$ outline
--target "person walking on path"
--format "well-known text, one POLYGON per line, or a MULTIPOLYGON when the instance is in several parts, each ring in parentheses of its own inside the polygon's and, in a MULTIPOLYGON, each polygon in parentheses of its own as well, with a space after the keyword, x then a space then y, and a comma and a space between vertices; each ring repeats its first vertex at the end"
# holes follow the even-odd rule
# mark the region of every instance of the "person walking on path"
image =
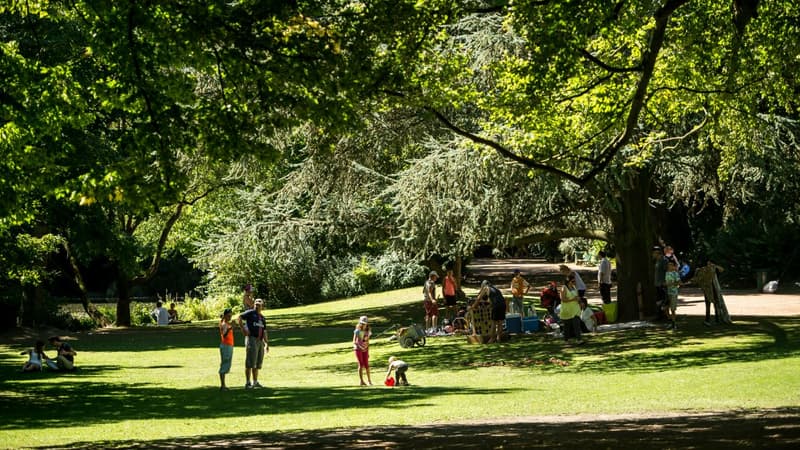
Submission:
POLYGON ((524 295, 528 293, 530 289, 530 284, 523 278, 519 269, 515 269, 510 288, 511 288, 511 292, 512 298, 508 312, 517 314, 524 315, 524 295))
POLYGON ((605 304, 611 303, 611 289, 612 285, 611 274, 612 269, 610 261, 608 259, 605 251, 600 251, 598 254, 600 261, 598 268, 598 281, 602 302, 605 304))
POLYGON ((367 316, 361 316, 357 325, 353 333, 353 348, 358 364, 358 372, 361 386, 372 385, 369 364, 369 341, 371 334, 371 330, 369 325, 367 316), (366 372, 367 382, 364 381, 364 372, 366 372))
POLYGON ((262 386, 259 381, 259 373, 262 368, 264 356, 269 351, 268 334, 266 328, 265 319, 262 314, 263 302, 262 298, 254 300, 254 309, 250 309, 239 315, 238 324, 245 337, 246 356, 245 361, 246 389, 257 388, 261 388, 262 386))
POLYGON ((427 280, 425 281, 423 290, 425 314, 425 327, 427 333, 434 333, 438 325, 438 305, 436 299, 436 280, 438 279, 438 275, 436 271, 431 271, 427 280))
POLYGON ((711 326, 710 315, 710 308, 713 303, 714 306, 715 324, 723 323, 728 324, 732 323, 731 318, 728 312, 720 287, 717 274, 723 272, 723 268, 715 264, 710 258, 705 265, 697 269, 694 276, 691 281, 697 283, 704 293, 705 307, 705 317, 704 326, 711 326))
POLYGON ((219 322, 220 344, 220 353, 221 361, 219 370, 220 386, 220 390, 228 390, 225 381, 226 374, 230 372, 232 361, 234 346, 234 338, 233 327, 231 323, 232 311, 230 308, 226 308, 223 313, 219 322))

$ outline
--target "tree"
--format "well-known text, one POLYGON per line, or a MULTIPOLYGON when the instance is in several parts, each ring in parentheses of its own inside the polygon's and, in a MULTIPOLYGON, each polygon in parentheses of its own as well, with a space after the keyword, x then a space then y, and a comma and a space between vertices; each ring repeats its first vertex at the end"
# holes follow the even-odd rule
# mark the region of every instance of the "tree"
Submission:
MULTIPOLYGON (((506 2, 466 3, 453 6, 450 18, 423 46, 413 75, 390 91, 398 102, 422 107, 454 133, 529 168, 554 175, 574 186, 573 198, 594 199, 593 210, 611 225, 606 237, 614 243, 618 259, 620 315, 625 320, 653 312, 650 246, 657 241, 659 227, 653 220, 654 182, 663 161, 677 149, 692 146, 698 151, 732 155, 735 148, 756 148, 744 135, 763 106, 793 111, 797 85, 789 73, 798 63, 785 55, 798 54, 798 30, 786 18, 791 8, 790 2, 733 1, 731 5, 700 1, 667 0, 662 2, 643 2, 519 1, 511 7, 506 2), (637 290, 644 295, 642 312, 637 302, 637 290)), ((586 230, 575 229, 574 235, 585 234, 586 230)))

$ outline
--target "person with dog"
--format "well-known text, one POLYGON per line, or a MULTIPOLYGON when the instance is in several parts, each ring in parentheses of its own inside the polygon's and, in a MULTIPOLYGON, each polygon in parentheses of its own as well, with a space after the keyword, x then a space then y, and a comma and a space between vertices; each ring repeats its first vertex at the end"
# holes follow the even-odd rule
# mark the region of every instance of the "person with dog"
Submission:
POLYGON ((361 316, 357 325, 353 333, 353 348, 358 364, 358 373, 360 381, 360 386, 372 385, 369 364, 369 340, 371 336, 371 331, 367 316, 361 316), (366 372, 367 380, 366 384, 364 380, 364 372, 366 372))
POLYGON ((268 334, 266 328, 264 315, 262 315, 263 299, 255 299, 254 304, 254 309, 250 309, 239 315, 238 320, 238 324, 245 338, 246 356, 245 363, 246 389, 261 388, 262 386, 259 381, 259 372, 262 367, 265 354, 269 352, 269 347, 268 334))
POLYGON ((408 386, 409 384, 406 375, 409 365, 403 361, 398 359, 394 356, 391 356, 388 360, 389 364, 387 372, 385 378, 388 381, 390 377, 393 370, 396 374, 396 386, 408 386))

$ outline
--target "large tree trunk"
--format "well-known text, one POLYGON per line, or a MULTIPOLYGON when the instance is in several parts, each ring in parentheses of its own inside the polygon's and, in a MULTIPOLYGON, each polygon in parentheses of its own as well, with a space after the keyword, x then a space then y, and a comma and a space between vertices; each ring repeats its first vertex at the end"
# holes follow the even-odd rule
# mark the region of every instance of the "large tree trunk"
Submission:
POLYGON ((611 215, 614 231, 614 243, 616 251, 618 288, 618 316, 620 321, 628 321, 654 316, 656 312, 654 285, 654 267, 651 250, 654 240, 652 217, 649 204, 650 174, 643 170, 634 180, 631 186, 619 193, 616 199, 619 210, 611 215))

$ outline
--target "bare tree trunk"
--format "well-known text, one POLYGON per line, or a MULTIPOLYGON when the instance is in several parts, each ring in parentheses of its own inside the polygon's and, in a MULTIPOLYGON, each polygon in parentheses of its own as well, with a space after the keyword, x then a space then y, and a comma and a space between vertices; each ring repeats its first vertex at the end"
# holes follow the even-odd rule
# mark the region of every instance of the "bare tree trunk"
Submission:
POLYGON ((119 326, 131 326, 131 320, 130 305, 131 301, 130 296, 130 287, 128 278, 125 274, 119 273, 117 277, 117 288, 118 298, 116 308, 116 324, 119 326))
POLYGON ((635 178, 632 186, 618 193, 617 200, 620 210, 611 215, 614 231, 614 243, 617 257, 618 301, 618 316, 620 321, 627 321, 655 315, 656 311, 653 266, 651 251, 654 238, 652 219, 649 202, 650 174, 644 171, 635 178), (640 311, 640 295, 643 311, 640 311))

